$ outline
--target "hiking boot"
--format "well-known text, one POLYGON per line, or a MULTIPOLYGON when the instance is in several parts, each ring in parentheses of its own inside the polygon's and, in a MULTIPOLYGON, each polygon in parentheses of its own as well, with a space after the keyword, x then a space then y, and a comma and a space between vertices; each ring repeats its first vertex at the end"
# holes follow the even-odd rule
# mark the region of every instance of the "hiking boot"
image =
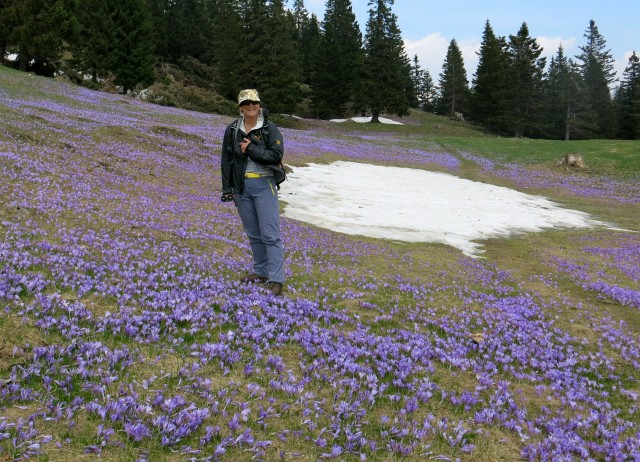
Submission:
POLYGON ((278 296, 282 294, 283 289, 283 285, 282 283, 274 282, 268 282, 267 287, 272 294, 276 296, 278 296))
POLYGON ((246 283, 266 283, 268 279, 267 277, 261 276, 257 274, 251 274, 242 278, 241 277, 241 282, 246 283))

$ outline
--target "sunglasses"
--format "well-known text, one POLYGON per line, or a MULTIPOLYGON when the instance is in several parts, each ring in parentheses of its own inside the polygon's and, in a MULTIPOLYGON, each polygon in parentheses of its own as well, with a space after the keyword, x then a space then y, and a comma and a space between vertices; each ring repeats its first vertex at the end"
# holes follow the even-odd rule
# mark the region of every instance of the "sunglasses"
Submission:
POLYGON ((254 105, 258 105, 261 103, 258 101, 254 101, 246 100, 241 103, 240 102, 240 106, 254 105))

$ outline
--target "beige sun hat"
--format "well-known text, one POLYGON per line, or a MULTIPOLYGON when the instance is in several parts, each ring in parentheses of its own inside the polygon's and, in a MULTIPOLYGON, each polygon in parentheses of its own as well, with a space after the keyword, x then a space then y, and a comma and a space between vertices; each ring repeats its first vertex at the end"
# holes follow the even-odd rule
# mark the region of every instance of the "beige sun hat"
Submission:
POLYGON ((244 89, 246 90, 241 90, 238 96, 238 105, 239 105, 244 101, 256 101, 260 102, 261 101, 259 97, 258 91, 255 89, 244 89))

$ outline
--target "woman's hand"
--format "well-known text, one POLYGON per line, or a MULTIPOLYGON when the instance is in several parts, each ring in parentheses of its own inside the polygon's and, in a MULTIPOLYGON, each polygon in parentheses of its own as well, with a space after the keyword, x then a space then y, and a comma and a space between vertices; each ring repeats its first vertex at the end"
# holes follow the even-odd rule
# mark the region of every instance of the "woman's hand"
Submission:
POLYGON ((242 154, 243 153, 244 155, 248 146, 251 142, 251 140, 247 138, 243 138, 243 140, 239 143, 242 154))

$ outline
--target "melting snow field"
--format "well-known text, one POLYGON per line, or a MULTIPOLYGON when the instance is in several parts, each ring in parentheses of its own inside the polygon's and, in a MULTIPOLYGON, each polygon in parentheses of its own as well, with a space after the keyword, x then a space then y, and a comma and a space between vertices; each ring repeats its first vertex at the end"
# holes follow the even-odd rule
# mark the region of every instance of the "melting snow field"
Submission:
POLYGON ((475 241, 552 228, 589 228, 608 224, 592 219, 587 213, 563 208, 544 197, 526 194, 508 188, 463 179, 449 174, 413 169, 339 161, 328 165, 318 164, 295 168, 282 188, 281 198, 287 203, 284 216, 343 233, 410 242, 432 242, 446 244, 457 248, 467 255, 476 255, 481 252, 481 245, 475 241))

